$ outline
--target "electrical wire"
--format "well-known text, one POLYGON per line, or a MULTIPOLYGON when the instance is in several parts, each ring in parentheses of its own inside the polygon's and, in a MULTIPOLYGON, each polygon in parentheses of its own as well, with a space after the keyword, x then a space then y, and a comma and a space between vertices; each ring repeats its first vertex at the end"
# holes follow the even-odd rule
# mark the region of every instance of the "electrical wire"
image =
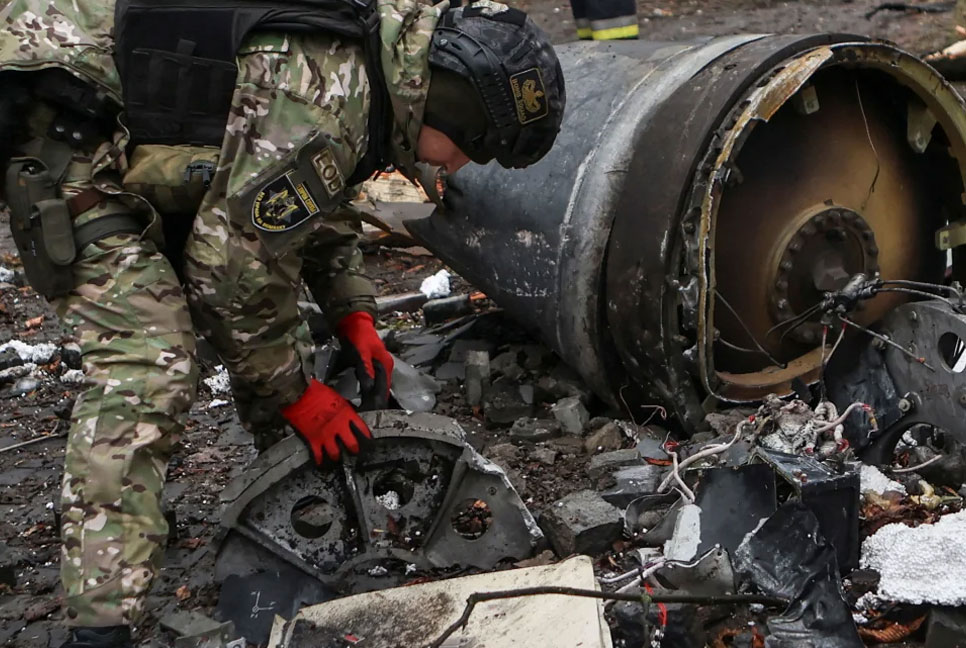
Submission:
POLYGON ((955 309, 958 306, 953 302, 949 298, 919 290, 899 287, 891 288, 886 287, 878 289, 878 293, 902 293, 925 298, 932 300, 938 300, 942 301, 955 309))
POLYGON ((943 455, 939 454, 917 465, 903 468, 890 468, 890 471, 894 473, 907 473, 914 472, 920 469, 936 462, 943 458, 943 455))
POLYGON ((783 363, 772 356, 761 344, 737 312, 716 288, 715 290, 716 296, 733 316, 762 355, 763 354, 773 364, 782 368, 786 368, 788 363, 783 363))
POLYGON ((855 79, 855 86, 859 107, 869 144, 875 157, 876 169, 865 200, 861 206, 860 212, 864 212, 866 209, 873 193, 881 170, 881 165, 879 157, 872 138, 871 132, 861 96, 858 80, 855 79))
POLYGON ((657 490, 659 493, 667 490, 673 481, 684 487, 685 493, 690 493, 690 501, 694 501, 693 493, 684 484, 680 471, 696 462, 711 456, 725 452, 735 444, 742 434, 744 425, 751 422, 748 418, 737 424, 735 433, 732 439, 727 443, 708 445, 679 463, 675 451, 668 452, 672 457, 672 469, 670 474, 662 481, 657 490))
POLYGON ((884 286, 891 285, 903 286, 911 288, 926 289, 933 289, 943 291, 947 291, 955 296, 958 300, 962 300, 963 296, 961 292, 953 286, 908 280, 903 280, 889 279, 891 280, 879 279, 880 284, 884 286))
MULTIPOLYGON (((821 307, 821 302, 810 307, 801 313, 783 321, 778 323, 766 332, 766 338, 779 329, 785 326, 799 321, 800 320, 806 320, 817 312, 821 307)), ((796 328, 798 324, 797 325, 792 328, 796 328)))
POLYGON ((935 368, 926 362, 925 358, 918 357, 909 351, 885 336, 860 325, 849 319, 840 315, 841 321, 893 347, 905 355, 932 371, 935 372, 935 368))

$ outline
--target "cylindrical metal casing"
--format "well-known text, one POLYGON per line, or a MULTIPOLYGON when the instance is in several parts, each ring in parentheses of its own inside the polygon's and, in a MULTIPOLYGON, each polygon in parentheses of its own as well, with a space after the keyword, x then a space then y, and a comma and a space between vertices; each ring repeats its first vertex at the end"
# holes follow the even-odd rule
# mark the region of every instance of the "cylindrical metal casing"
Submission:
MULTIPOLYGON (((601 398, 634 414, 641 406, 660 405, 674 412, 685 428, 700 427, 708 395, 735 401, 747 400, 748 389, 730 399, 715 391, 722 385, 710 352, 715 330, 711 320, 714 284, 713 249, 717 197, 730 169, 729 146, 736 156, 755 119, 765 121, 822 66, 859 64, 884 70, 925 101, 945 133, 953 158, 966 160, 966 124, 959 99, 927 65, 887 45, 868 43, 854 36, 741 35, 677 43, 628 42, 570 44, 557 48, 567 83, 567 112, 556 146, 542 161, 524 170, 505 170, 495 164, 466 167, 449 178, 444 199, 446 210, 406 224, 417 239, 538 335, 581 374, 601 398), (742 121, 752 107, 759 113, 742 121)), ((774 391, 789 390, 790 379, 774 391)))

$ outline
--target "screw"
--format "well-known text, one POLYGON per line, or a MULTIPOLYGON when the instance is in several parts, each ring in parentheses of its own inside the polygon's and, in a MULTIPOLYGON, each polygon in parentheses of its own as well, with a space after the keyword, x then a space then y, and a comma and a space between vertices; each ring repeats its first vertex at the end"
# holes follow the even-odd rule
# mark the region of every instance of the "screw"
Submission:
POLYGON ((913 403, 907 398, 901 398, 898 402, 898 408, 903 414, 910 412, 913 408, 913 403))

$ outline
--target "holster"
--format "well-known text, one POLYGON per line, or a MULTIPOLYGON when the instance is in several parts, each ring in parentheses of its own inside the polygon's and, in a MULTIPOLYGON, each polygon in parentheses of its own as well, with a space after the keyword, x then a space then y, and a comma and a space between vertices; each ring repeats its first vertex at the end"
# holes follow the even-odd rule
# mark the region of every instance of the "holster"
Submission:
POLYGON ((76 252, 72 223, 66 201, 60 198, 56 180, 42 162, 34 158, 14 158, 6 171, 4 194, 9 205, 12 236, 19 252, 27 280, 36 291, 49 299, 66 295, 73 287, 73 276, 71 268, 76 252))

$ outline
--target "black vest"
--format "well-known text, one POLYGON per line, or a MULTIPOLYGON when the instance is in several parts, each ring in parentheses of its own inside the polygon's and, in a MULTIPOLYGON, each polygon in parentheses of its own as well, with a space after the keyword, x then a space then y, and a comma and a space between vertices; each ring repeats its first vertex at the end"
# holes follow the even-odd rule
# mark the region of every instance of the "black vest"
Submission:
POLYGON ((115 59, 121 80, 127 122, 134 144, 204 145, 221 146, 237 75, 235 57, 245 37, 254 31, 326 32, 362 42, 371 93, 368 149, 347 184, 356 184, 388 165, 392 112, 380 58, 379 18, 375 0, 197 0, 117 0, 115 11, 115 59))

